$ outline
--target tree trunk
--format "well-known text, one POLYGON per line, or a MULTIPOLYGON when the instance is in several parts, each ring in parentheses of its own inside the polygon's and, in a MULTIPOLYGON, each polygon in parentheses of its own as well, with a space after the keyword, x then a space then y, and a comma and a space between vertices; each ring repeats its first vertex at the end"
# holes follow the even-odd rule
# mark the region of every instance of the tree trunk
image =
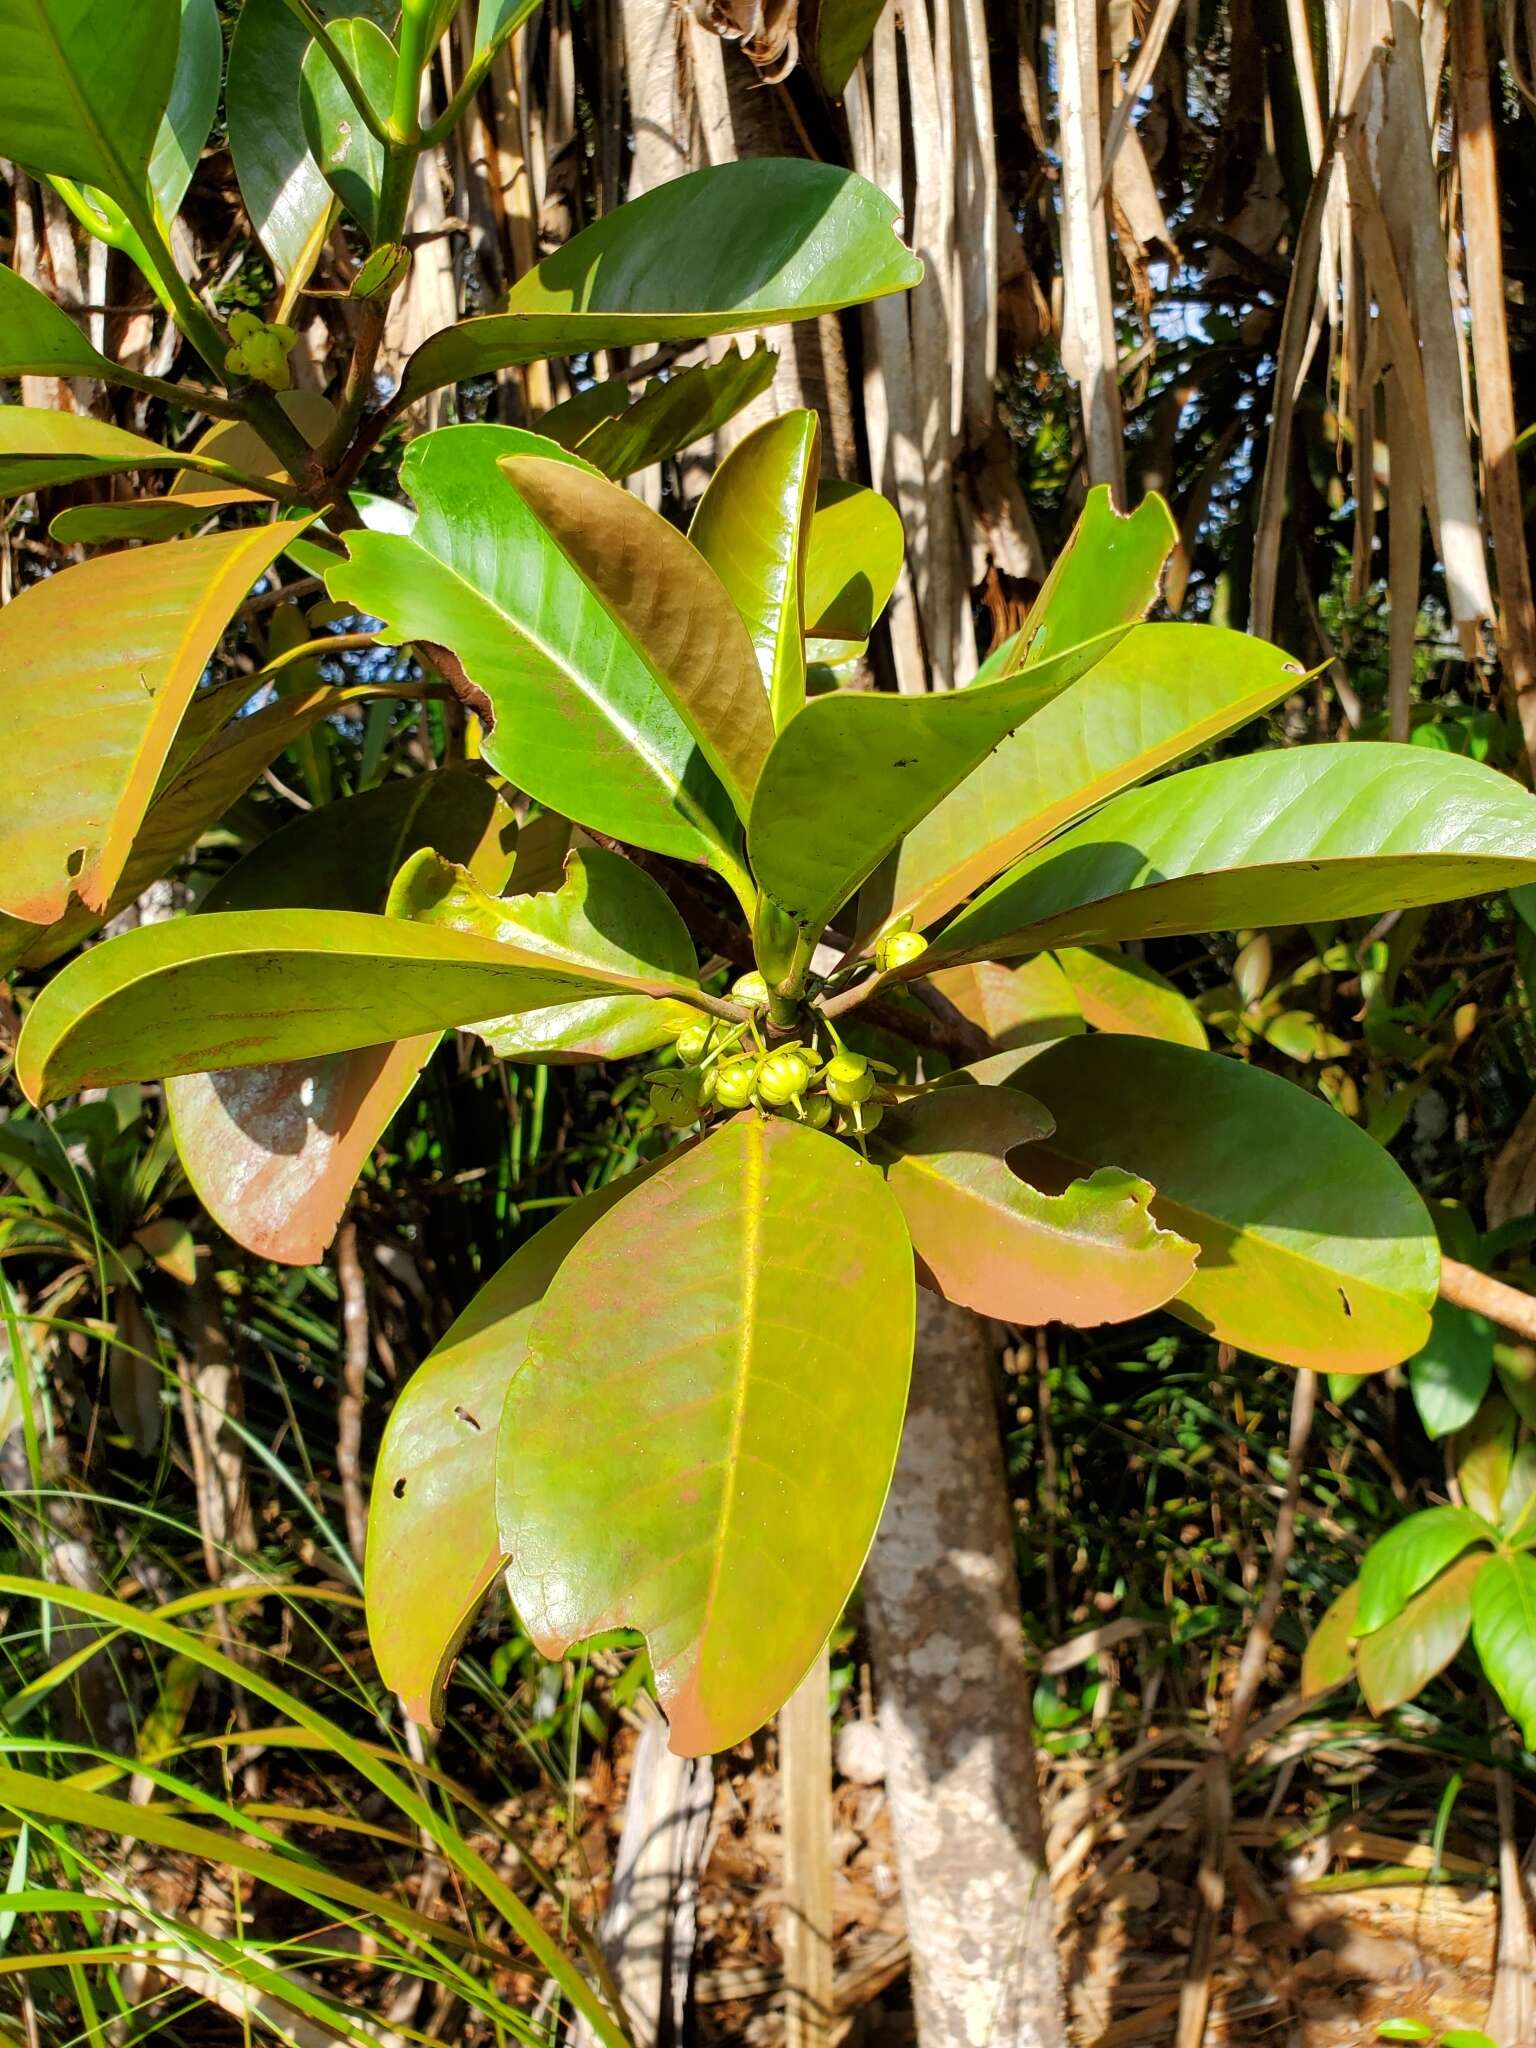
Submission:
POLYGON ((912 1393, 902 1450, 865 1579, 887 1778, 913 1962, 913 1993, 922 2048, 1065 2048, 1052 1904, 1045 1864, 1031 1731, 1031 1689, 1024 1658, 1010 1516, 990 1381, 990 1348, 980 1322, 921 1289, 912 1393))

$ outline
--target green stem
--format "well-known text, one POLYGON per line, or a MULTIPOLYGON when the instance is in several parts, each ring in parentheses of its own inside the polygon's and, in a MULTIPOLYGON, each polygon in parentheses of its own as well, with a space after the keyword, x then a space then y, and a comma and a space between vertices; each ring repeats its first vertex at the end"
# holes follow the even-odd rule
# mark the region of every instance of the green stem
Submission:
POLYGON ((421 79, 432 54, 426 40, 430 0, 404 0, 399 33, 399 47, 389 131, 395 143, 419 145, 421 141, 420 105, 421 79))
POLYGON ((131 204, 124 204, 123 212, 141 247, 141 252, 131 251, 182 332, 218 379, 224 377, 228 339, 181 273, 163 233, 151 202, 136 197, 131 204))
POLYGON ((442 115, 425 130, 422 139, 425 147, 434 148, 441 146, 452 135, 470 102, 489 71, 494 53, 489 49, 484 51, 471 63, 442 115))
POLYGON ((285 0, 288 9, 308 30, 336 72, 355 109, 374 138, 387 147, 391 138, 388 130, 375 113, 353 67, 332 35, 325 21, 307 0, 285 0))

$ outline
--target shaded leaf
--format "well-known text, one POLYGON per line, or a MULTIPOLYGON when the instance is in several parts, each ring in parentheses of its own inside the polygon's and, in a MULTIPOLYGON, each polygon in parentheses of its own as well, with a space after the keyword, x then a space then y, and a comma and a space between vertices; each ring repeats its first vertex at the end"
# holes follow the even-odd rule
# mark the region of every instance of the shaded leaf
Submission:
POLYGON ((998 963, 975 963, 934 973, 930 981, 963 1015, 991 1038, 999 1050, 1015 1050, 1083 1031, 1086 1024, 1068 980, 1051 955, 1043 954, 1015 966, 998 963))
MULTIPOLYGON (((259 1256, 302 1265, 317 1262, 339 1225, 357 1177, 437 1042, 436 1032, 301 1061, 180 1075, 166 1081, 166 1100, 182 1164, 204 1207, 227 1234, 259 1256)), ((499 884, 510 863, 510 815, 486 780, 457 767, 377 787, 307 813, 261 844, 213 888, 202 913, 292 908, 382 911, 392 882, 405 860, 422 848, 443 847, 499 884)))
POLYGON ((1091 819, 1014 867, 953 921, 936 943, 937 958, 1006 957, 1069 941, 1100 941, 1202 930, 1323 921, 1460 898, 1507 886, 1536 873, 1536 800, 1501 773, 1469 759, 1410 746, 1364 743, 1304 747, 1219 761, 1115 798, 1091 819))
POLYGON ((1083 1327, 1127 1320, 1163 1305, 1188 1282, 1195 1267, 1195 1247, 1153 1223, 1147 1211, 1153 1188, 1116 1168, 1102 1168, 1056 1195, 1041 1193, 1010 1167, 1010 1153, 1048 1134, 1051 1120, 1038 1104, 1010 1087, 943 1090, 887 1115, 880 1132, 882 1154, 894 1153, 887 1179, 902 1208, 920 1265, 948 1300, 1001 1320, 1030 1325, 1059 1320, 1083 1327))
POLYGON ((1529 1747, 1536 1741, 1536 1558, 1523 1554, 1490 1558, 1477 1581, 1473 1604, 1474 1643, 1484 1669, 1529 1747))
POLYGON ((1452 1439, 1451 1462, 1466 1505, 1496 1527, 1501 1519, 1504 1495, 1513 1467, 1517 1423, 1513 1409, 1500 1395, 1487 1400, 1470 1423, 1452 1439))
POLYGON ((744 437, 724 458, 707 486, 691 521, 688 540, 715 572, 747 629, 770 704, 773 729, 781 729, 805 702, 806 568, 820 455, 820 432, 816 412, 800 408, 769 421, 744 437))
POLYGON ((1301 1695, 1308 1700, 1342 1682, 1354 1673, 1353 1638, 1357 1632, 1355 1620, 1360 1588, 1357 1582, 1347 1588, 1330 1603, 1309 1638, 1303 1657, 1301 1673, 1301 1695))
POLYGON ((1367 1635, 1383 1626, 1399 1613, 1409 1599, 1471 1545, 1494 1541, 1494 1531, 1482 1517, 1469 1509, 1449 1506, 1427 1509, 1396 1525, 1368 1548, 1360 1576, 1356 1634, 1367 1635))
MULTIPOLYGON (((1150 1040, 1092 1034, 1063 1040, 1028 1058, 1025 1085, 1056 1118, 1056 1131, 1040 1150, 1064 1172, 1116 1165, 1153 1183, 1153 1216, 1201 1248, 1195 1276, 1170 1306, 1177 1315, 1243 1350, 1322 1371, 1370 1372, 1399 1362, 1422 1346, 1439 1280, 1439 1245, 1422 1201, 1388 1154, 1327 1104, 1278 1077, 1219 1056, 1150 1040)), ((1034 1175, 1032 1160, 1021 1157, 1021 1170, 1034 1175)))
POLYGON ((0 612, 0 744, 12 765, 13 781, 0 905, 10 916, 43 926, 62 916, 73 893, 90 909, 102 910, 123 870, 183 715, 236 604, 301 526, 285 523, 161 545, 91 560, 31 585, 0 612))
POLYGON ((0 406, 0 496, 136 469, 180 466, 184 458, 179 452, 86 414, 8 405, 0 406))
POLYGON ((620 662, 622 648, 638 656, 652 685, 682 717, 743 818, 774 735, 742 617, 704 555, 632 493, 569 462, 517 456, 502 459, 500 469, 592 593, 601 636, 595 648, 583 651, 591 688, 620 662))
POLYGON ((912 287, 922 268, 891 232, 896 210, 883 193, 848 171, 799 159, 759 159, 710 167, 660 186, 600 218, 514 283, 503 311, 461 322, 428 340, 409 360, 401 389, 405 400, 513 364, 642 342, 700 339, 808 318, 912 287))
POLYGON ((1301 671, 1283 652, 1249 636, 1214 627, 1138 625, 1077 684, 1012 734, 944 800, 910 830, 892 862, 869 882, 860 904, 859 933, 870 936, 898 914, 910 914, 919 928, 929 926, 1018 858, 1106 799, 1239 726, 1297 687, 1301 671))
POLYGON ((1425 1346, 1409 1363, 1409 1379, 1415 1406, 1426 1433, 1434 1440, 1452 1433, 1470 1422, 1487 1391, 1493 1374, 1494 1327, 1483 1317, 1442 1299, 1434 1305, 1431 1334, 1425 1346))
MULTIPOLYGON (((35 1000, 16 1050, 16 1076, 31 1100, 41 1103, 82 1087, 298 1059, 401 1039, 588 993, 606 982, 633 987, 627 977, 561 967, 545 945, 522 949, 398 919, 347 912, 267 911, 204 915, 136 929, 90 950, 69 963, 35 1000)), ((653 976, 640 993, 671 993, 671 984, 653 976)))
MULTIPOLYGON (((636 402, 627 405, 628 387, 620 383, 614 408, 594 418, 593 423, 573 440, 553 426, 554 414, 544 415, 539 430, 575 449, 602 474, 617 480, 667 458, 709 436, 772 385, 778 355, 763 343, 744 359, 733 343, 718 361, 705 361, 672 373, 666 380, 652 379, 636 402)), ((578 402, 573 399, 554 410, 561 415, 578 402)))
POLYGON ((479 425, 443 429, 412 442, 400 478, 419 510, 412 534, 350 533, 349 560, 328 573, 330 593, 385 621, 392 638, 430 640, 451 647, 486 704, 485 758, 542 803, 627 843, 731 870, 738 827, 727 793, 711 770, 691 730, 581 576, 496 466, 507 454, 559 455, 555 443, 511 429, 479 425), (613 658, 588 662, 589 647, 613 658))
POLYGON ((904 536, 899 513, 881 494, 861 486, 824 478, 818 483, 805 572, 807 634, 829 640, 865 642, 890 598, 904 559, 904 536))
POLYGON ((101 545, 130 539, 161 540, 178 537, 203 521, 205 510, 197 504, 164 496, 71 505, 54 516, 48 530, 51 538, 63 544, 101 545))
POLYGON ((1173 984, 1141 960, 1114 948, 1059 948, 1054 956, 1087 1023, 1095 1030, 1161 1039, 1203 1050, 1208 1048, 1207 1034, 1198 1012, 1173 984))
POLYGON ((178 212, 217 114, 224 50, 216 0, 180 0, 181 20, 175 72, 168 105, 159 126, 148 169, 148 188, 163 220, 168 223, 178 212))
POLYGON ((447 1675, 465 1633, 503 1560, 496 1515, 497 1430, 508 1387, 525 1358, 532 1319, 564 1259, 595 1222, 657 1171, 658 1161, 575 1201, 509 1257, 413 1373, 393 1407, 379 1450, 369 1514, 365 1582, 369 1635, 380 1674, 418 1724, 440 1724, 447 1675))
MULTIPOLYGON (((302 62, 299 100, 305 138, 311 155, 329 186, 371 243, 376 239, 385 150, 360 116, 344 83, 319 44, 311 41, 302 62)), ((372 19, 360 16, 336 21, 332 28, 333 41, 350 65, 366 99, 381 124, 387 124, 391 113, 396 67, 395 47, 372 19)))
POLYGON ((92 346, 78 326, 49 297, 8 268, 0 264, 0 376, 13 380, 25 375, 104 376, 115 375, 114 366, 92 346))
POLYGON ((793 1690, 841 1612, 874 1534, 897 1451, 910 1368, 914 1315, 912 1256, 897 1204, 878 1173, 837 1141, 781 1119, 738 1118, 668 1166, 590 1230, 561 1268, 534 1320, 528 1360, 509 1391, 498 1448, 498 1511, 510 1591, 524 1625, 547 1655, 603 1628, 624 1623, 645 1630, 676 1753, 724 1749, 753 1731, 793 1690), (807 1263, 815 1246, 837 1247, 825 1263, 807 1263))
POLYGON ((1493 1562, 1488 1553, 1477 1552, 1460 1560, 1411 1600, 1390 1623, 1356 1643, 1356 1673, 1370 1711, 1379 1716, 1412 1699, 1452 1661, 1462 1647, 1471 1625, 1475 1589, 1481 1573, 1493 1562))
POLYGON ((823 88, 831 99, 840 99, 853 72, 868 46, 886 0, 824 0, 818 12, 815 48, 815 68, 823 88))
POLYGON ((0 0, 0 40, 6 60, 0 75, 0 154, 39 172, 54 173, 85 182, 132 206, 141 197, 162 114, 170 98, 181 27, 181 0, 62 0, 0 0))

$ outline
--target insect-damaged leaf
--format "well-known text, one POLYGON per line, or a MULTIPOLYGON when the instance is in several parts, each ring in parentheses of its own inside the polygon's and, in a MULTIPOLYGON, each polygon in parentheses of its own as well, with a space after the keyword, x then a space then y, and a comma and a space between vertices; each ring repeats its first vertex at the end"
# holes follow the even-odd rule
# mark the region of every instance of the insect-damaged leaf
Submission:
POLYGON ((1118 1168, 1101 1168, 1056 1194, 1042 1193, 1014 1171, 1009 1158, 1016 1149, 1048 1136, 1052 1120, 1039 1104, 1009 1086, 943 1089, 887 1116, 880 1130, 880 1151, 891 1158, 888 1181, 902 1208, 918 1259, 945 1298, 983 1314, 1026 1325, 1061 1320, 1081 1327, 1126 1320, 1158 1308, 1187 1284, 1195 1269, 1195 1247, 1172 1231, 1158 1228, 1147 1212, 1153 1188, 1118 1168))
MULTIPOLYGON (((1148 1039, 1092 1034, 1063 1040, 1026 1059, 1021 1082, 1055 1117, 1056 1129, 1038 1150, 1066 1174, 1114 1164, 1153 1183, 1153 1216, 1200 1247, 1196 1274, 1169 1305, 1176 1314, 1240 1348, 1296 1366, 1358 1374, 1383 1369, 1416 1352, 1426 1336, 1441 1269, 1438 1242, 1423 1203, 1388 1153, 1324 1102, 1274 1075, 1220 1056, 1148 1039)), ((1034 1177, 1033 1161, 1021 1155, 1022 1170, 1034 1177)))
POLYGON ((528 1361, 509 1391, 499 1443, 498 1509, 512 1595, 524 1625, 550 1655, 604 1627, 626 1623, 646 1632, 675 1752, 691 1755, 725 1748, 754 1730, 793 1690, 838 1617, 873 1537, 897 1450, 910 1368, 914 1315, 912 1256, 897 1204, 878 1173, 836 1140, 782 1120, 744 1116, 679 1158, 592 1228, 562 1267, 533 1323, 528 1361))
POLYGON ((503 1559, 496 1518, 497 1430, 508 1387, 525 1359, 532 1320, 561 1263, 594 1223, 658 1169, 654 1164, 579 1199, 511 1255, 408 1380, 389 1417, 376 1464, 369 1516, 365 1580, 369 1634, 381 1676, 420 1724, 440 1723, 447 1673, 472 1617, 503 1559))
MULTIPOLYGON (((358 1174, 438 1040, 431 1032, 395 1043, 321 1055, 305 1060, 174 1076, 166 1082, 167 1103, 182 1163, 203 1205, 229 1235, 259 1256, 303 1265, 316 1261, 335 1233, 358 1174)), ((510 861, 510 816, 487 781, 462 769, 450 768, 378 787, 309 812, 260 845, 211 891, 203 912, 297 908, 381 911, 396 873, 408 857, 424 847, 442 847, 500 883, 510 861)))
POLYGON ((292 522, 160 545, 92 560, 33 584, 0 612, 0 740, 13 778, 0 906, 8 915, 44 926, 62 916, 73 894, 91 909, 103 909, 125 864, 184 713, 236 604, 302 525, 292 522))
POLYGON ((760 159, 703 169, 655 188, 602 217, 515 282, 502 312, 466 320, 431 337, 407 363, 401 394, 407 401, 445 385, 513 364, 613 347, 750 331, 839 309, 914 286, 923 268, 891 231, 896 209, 882 192, 848 171, 799 159, 760 159))

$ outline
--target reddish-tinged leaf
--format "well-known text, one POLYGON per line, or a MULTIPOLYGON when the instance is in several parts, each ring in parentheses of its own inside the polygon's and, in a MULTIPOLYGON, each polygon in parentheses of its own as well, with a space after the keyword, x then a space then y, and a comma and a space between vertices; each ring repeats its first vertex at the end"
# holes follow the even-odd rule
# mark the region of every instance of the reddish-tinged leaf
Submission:
POLYGON ((1361 1689, 1372 1712, 1379 1715, 1416 1697, 1433 1677, 1449 1665, 1463 1645, 1472 1621, 1474 1593, 1479 1576, 1490 1561, 1490 1552, 1476 1551, 1452 1566, 1404 1606, 1394 1620, 1358 1641, 1355 1654, 1356 1670, 1361 1689))
POLYGON ((1357 1582, 1347 1588, 1329 1605, 1309 1639, 1302 1662, 1301 1689, 1303 1698, 1309 1699, 1341 1683, 1353 1673, 1355 1622, 1360 1587, 1357 1582))
POLYGON ((1096 1030, 1159 1039, 1207 1051, 1208 1035, 1196 1009, 1180 991, 1143 961, 1112 947, 1063 947, 1054 956, 1087 1023, 1096 1030))
POLYGON ((1020 1177, 1009 1163, 1010 1153, 1049 1134, 1051 1119, 1041 1106, 1012 1088, 956 1088, 939 1091, 888 1116, 881 1130, 881 1150, 897 1152, 888 1174, 926 1278, 952 1302, 1005 1321, 1030 1325, 1059 1320, 1082 1326, 1123 1321, 1158 1308, 1185 1286, 1194 1271, 1195 1249, 1187 1240, 1157 1227, 1147 1211, 1154 1191, 1146 1182, 1111 1167, 1073 1182, 1058 1194, 1043 1193, 1020 1177))
POLYGON ((1043 954, 1021 964, 975 963, 934 973, 930 981, 966 1018, 987 1033, 999 1050, 1015 1050, 1084 1031, 1085 1022, 1069 982, 1051 955, 1043 954))
POLYGON ((678 1754, 724 1749, 754 1731, 794 1689, 837 1619, 874 1534, 897 1450, 910 1367, 914 1311, 912 1255, 896 1202, 877 1171, 836 1140, 789 1122, 745 1115, 679 1158, 592 1229, 562 1267, 534 1321, 527 1364, 510 1387, 499 1443, 498 1509, 512 1595, 524 1625, 548 1655, 609 1625, 644 1630, 678 1754))

